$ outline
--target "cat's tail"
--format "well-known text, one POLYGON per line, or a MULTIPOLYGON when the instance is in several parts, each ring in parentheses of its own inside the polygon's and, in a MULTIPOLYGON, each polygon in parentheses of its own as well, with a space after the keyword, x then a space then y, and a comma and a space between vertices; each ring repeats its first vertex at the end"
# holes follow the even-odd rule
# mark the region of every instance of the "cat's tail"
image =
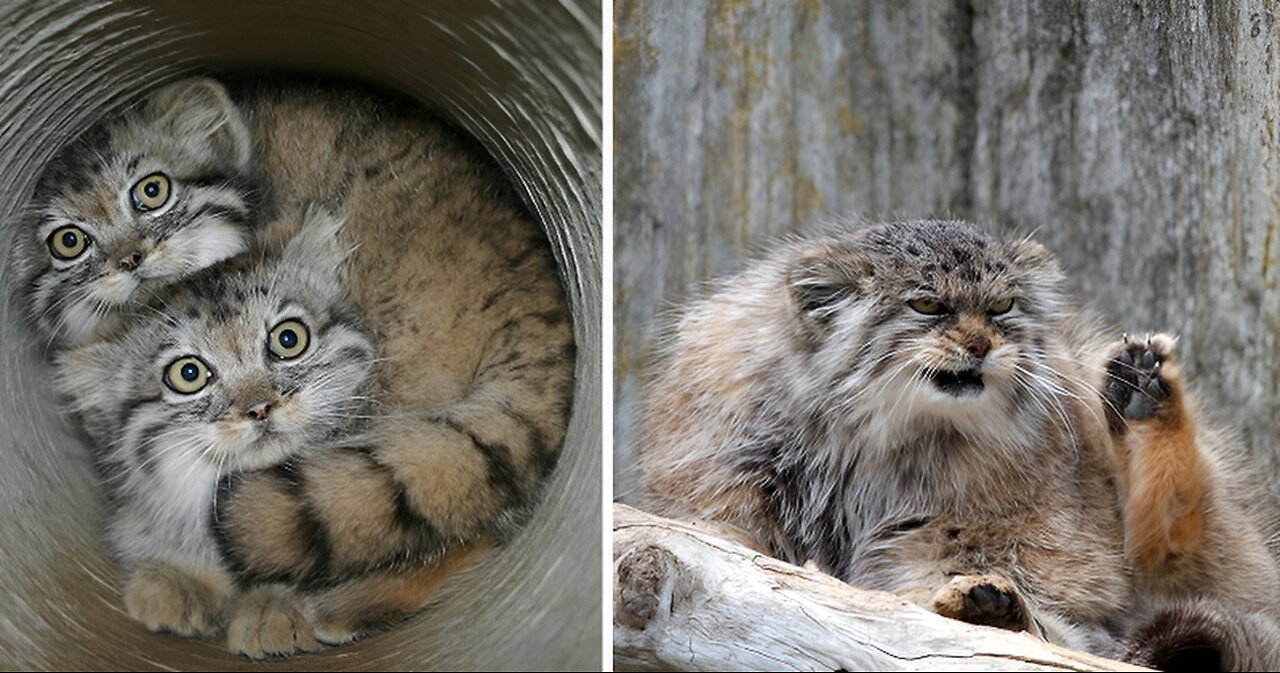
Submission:
POLYGON ((1280 626, 1272 616, 1263 613, 1234 610, 1222 602, 1205 599, 1178 601, 1157 610, 1134 629, 1126 640, 1126 661, 1166 671, 1251 671, 1280 670, 1280 626))
POLYGON ((303 601, 307 617, 315 631, 318 641, 331 645, 345 643, 363 634, 388 628, 407 618, 438 599, 442 590, 459 574, 475 566, 494 546, 491 540, 482 539, 451 549, 442 556, 427 563, 418 563, 371 573, 334 586, 303 593, 303 601))

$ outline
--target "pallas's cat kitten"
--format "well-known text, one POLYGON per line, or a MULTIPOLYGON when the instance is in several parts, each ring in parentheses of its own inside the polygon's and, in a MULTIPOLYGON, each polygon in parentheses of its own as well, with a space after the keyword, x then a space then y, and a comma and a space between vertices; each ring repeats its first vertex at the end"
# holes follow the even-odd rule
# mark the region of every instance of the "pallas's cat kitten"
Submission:
MULTIPOLYGON (((299 462, 295 471, 237 475, 219 498, 219 527, 225 552, 245 579, 336 591, 314 605, 316 630, 330 643, 397 620, 421 607, 467 549, 498 543, 515 533, 531 512, 558 457, 567 424, 575 358, 570 317, 545 233, 519 202, 504 176, 474 142, 416 105, 350 89, 301 85, 257 88, 233 96, 249 120, 267 208, 288 209, 309 201, 338 204, 347 217, 338 238, 352 252, 342 271, 357 313, 374 334, 379 354, 372 385, 378 405, 374 436, 362 452, 330 452, 299 462), (364 577, 359 591, 347 582, 364 577)), ((274 248, 297 222, 285 218, 261 229, 264 249, 274 248)))
POLYGON ((55 350, 74 345, 111 326, 123 305, 144 299, 150 292, 245 251, 249 244, 249 195, 239 179, 250 166, 249 131, 219 83, 197 78, 165 87, 122 116, 100 123, 60 151, 40 176, 10 254, 23 284, 25 304, 42 339, 55 350))
POLYGON ((221 631, 236 584, 212 537, 211 527, 218 481, 227 474, 284 465, 321 447, 339 444, 361 428, 369 405, 363 392, 373 371, 374 344, 353 318, 334 270, 342 257, 334 237, 340 220, 314 209, 298 237, 286 244, 280 256, 246 268, 202 276, 198 282, 175 285, 145 308, 122 314, 123 330, 60 354, 55 363, 59 387, 91 436, 108 495, 108 542, 127 576, 123 597, 129 614, 152 629, 207 637, 221 631))

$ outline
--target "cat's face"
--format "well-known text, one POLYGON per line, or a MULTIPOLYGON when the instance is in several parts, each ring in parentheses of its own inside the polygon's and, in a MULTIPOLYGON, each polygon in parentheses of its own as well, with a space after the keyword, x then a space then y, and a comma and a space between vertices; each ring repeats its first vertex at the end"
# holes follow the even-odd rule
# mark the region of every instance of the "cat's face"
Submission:
POLYGON ((791 269, 791 294, 815 344, 819 361, 824 359, 843 405, 857 416, 876 419, 877 427, 888 435, 944 422, 967 432, 1006 426, 1029 413, 1050 413, 1059 384, 1050 379, 1045 350, 1064 302, 1056 263, 1040 245, 1028 241, 1002 242, 965 224, 940 222, 912 222, 874 227, 814 249, 791 269))
POLYGON ((220 85, 208 80, 193 80, 166 87, 121 118, 100 125, 60 152, 42 175, 32 200, 28 226, 19 234, 13 260, 28 280, 28 305, 37 325, 53 345, 70 346, 89 336, 104 317, 153 290, 189 276, 244 251, 248 245, 249 197, 240 178, 248 164, 248 131, 220 85))
POLYGON ((140 469, 198 465, 222 473, 272 466, 356 432, 369 409, 363 389, 372 372, 375 347, 344 307, 344 294, 335 277, 335 263, 290 246, 281 259, 265 261, 259 268, 204 277, 169 298, 156 313, 139 315, 125 337, 74 349, 57 363, 62 385, 97 441, 112 445, 111 453, 117 462, 140 469))

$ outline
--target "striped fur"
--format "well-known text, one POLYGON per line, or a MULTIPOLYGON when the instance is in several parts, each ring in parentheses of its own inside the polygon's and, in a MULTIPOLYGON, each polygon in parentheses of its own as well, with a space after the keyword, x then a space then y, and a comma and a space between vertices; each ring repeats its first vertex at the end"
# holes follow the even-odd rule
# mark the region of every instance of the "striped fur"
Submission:
POLYGON ((24 300, 41 338, 55 351, 81 342, 111 329, 123 306, 143 302, 153 292, 245 251, 250 243, 251 195, 244 178, 249 158, 249 129, 218 83, 203 79, 182 81, 162 89, 121 117, 103 122, 63 149, 49 164, 39 180, 12 249, 11 260, 24 282, 24 300), (171 185, 167 201, 160 207, 140 211, 130 194, 142 178, 157 173, 167 176, 171 185), (74 259, 59 259, 50 248, 52 234, 73 225, 90 238, 86 250, 74 259))
MULTIPOLYGON (((925 221, 847 227, 782 246, 685 308, 663 345, 663 355, 647 388, 639 462, 649 507, 668 515, 713 521, 746 535, 756 546, 793 563, 809 562, 853 584, 896 592, 944 615, 1038 633, 1052 641, 1104 654, 1121 655, 1128 630, 1174 600, 1205 597, 1246 612, 1272 610, 1277 582, 1246 500, 1233 478, 1248 472, 1227 464, 1234 444, 1204 421, 1187 395, 1152 421, 1126 417, 1114 393, 1130 383, 1114 376, 1114 360, 1131 342, 1111 339, 1065 296, 1057 264, 1043 247, 1029 240, 1003 240, 963 223, 925 221), (1201 500, 1182 499, 1183 486, 1203 477, 1209 483, 1201 500)), ((1167 372, 1181 391, 1171 358, 1167 372)))
MULTIPOLYGON (((342 273, 358 315, 373 330, 379 353, 372 390, 378 407, 363 444, 343 447, 270 471, 232 476, 222 484, 217 521, 223 550, 244 585, 267 582, 302 588, 316 598, 369 573, 398 577, 409 586, 387 605, 376 591, 362 605, 354 589, 335 605, 355 612, 331 615, 332 623, 373 624, 359 615, 378 614, 378 625, 415 612, 411 586, 434 587, 449 559, 473 540, 500 542, 515 533, 530 513, 557 458, 567 425, 575 356, 569 315, 545 235, 508 190, 504 179, 472 142, 414 106, 349 90, 293 85, 284 87, 252 87, 236 94, 251 122, 254 155, 263 177, 264 208, 279 210, 314 201, 341 207, 347 220, 338 237, 352 253, 342 273)), ((289 239, 297 222, 282 220, 262 230, 261 246, 268 251, 289 239)))
POLYGON ((344 288, 332 272, 343 256, 333 237, 341 221, 319 210, 307 215, 308 224, 277 259, 179 284, 138 311, 122 314, 126 326, 119 333, 63 352, 55 361, 58 386, 94 441, 108 494, 108 542, 126 574, 125 605, 131 615, 152 629, 205 637, 222 630, 224 611, 235 592, 233 576, 218 551, 211 526, 218 483, 227 474, 282 465, 357 435, 369 415, 367 389, 373 373, 374 347, 369 335, 353 320, 344 288), (267 343, 272 327, 287 320, 301 321, 311 335, 306 349, 290 360, 273 355, 267 343), (194 355, 213 373, 202 389, 184 392, 165 380, 173 363, 194 355))

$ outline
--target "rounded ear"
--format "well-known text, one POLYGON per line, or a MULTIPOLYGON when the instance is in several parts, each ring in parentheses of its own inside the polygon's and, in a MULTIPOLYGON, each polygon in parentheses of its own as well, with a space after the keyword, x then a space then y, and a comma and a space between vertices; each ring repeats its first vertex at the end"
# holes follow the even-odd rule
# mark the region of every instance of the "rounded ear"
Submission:
POLYGON ((218 162, 230 165, 237 170, 244 170, 249 163, 251 152, 251 138, 248 126, 240 111, 231 100, 222 84, 208 77, 178 81, 155 92, 148 101, 147 110, 161 132, 197 145, 205 153, 212 155, 218 162))
POLYGON ((322 266, 333 268, 344 262, 350 251, 342 248, 338 236, 345 222, 345 217, 311 203, 302 214, 300 224, 290 240, 284 246, 284 253, 287 257, 300 260, 310 260, 322 266))
POLYGON ((844 299, 861 294, 860 289, 867 279, 873 275, 873 267, 866 259, 855 251, 824 245, 807 251, 791 262, 787 272, 786 282, 793 306, 809 327, 822 328, 829 323, 837 305, 844 299))
MULTIPOLYGON (((113 434, 119 421, 120 406, 129 396, 125 393, 131 373, 130 346, 140 337, 131 331, 126 337, 118 335, 113 338, 93 341, 62 352, 56 356, 54 364, 59 373, 54 381, 69 410, 78 415, 86 431, 96 438, 113 434)), ((137 328, 139 332, 151 333, 143 322, 137 328)))
POLYGON ((292 233, 267 264, 267 268, 288 291, 305 292, 322 302, 339 302, 346 296, 346 274, 345 263, 354 250, 343 245, 338 236, 345 222, 345 217, 315 205, 311 205, 302 212, 287 217, 287 227, 292 233))
POLYGON ((1029 268, 1040 268, 1055 272, 1059 270, 1057 260, 1049 250, 1039 243, 1029 238, 1024 238, 1011 244, 1013 258, 1017 266, 1029 268))

